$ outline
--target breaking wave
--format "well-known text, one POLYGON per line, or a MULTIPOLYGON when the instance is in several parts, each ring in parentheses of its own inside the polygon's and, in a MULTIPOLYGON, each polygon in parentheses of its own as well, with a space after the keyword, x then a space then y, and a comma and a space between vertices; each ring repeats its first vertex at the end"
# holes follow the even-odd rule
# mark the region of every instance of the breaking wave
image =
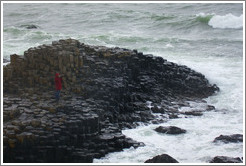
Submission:
POLYGON ((235 16, 230 13, 230 14, 225 15, 223 16, 217 15, 211 18, 211 19, 208 24, 214 28, 218 28, 225 29, 229 28, 232 29, 239 29, 243 28, 243 15, 239 16, 240 17, 236 16, 235 16))
POLYGON ((201 13, 196 15, 196 20, 203 23, 208 23, 214 15, 215 14, 209 14, 201 13))
POLYGON ((227 29, 242 29, 243 27, 243 15, 239 16, 236 16, 230 13, 222 16, 221 15, 209 14, 199 13, 201 14, 195 15, 197 16, 197 20, 201 22, 208 23, 208 25, 212 27, 212 28, 227 29))

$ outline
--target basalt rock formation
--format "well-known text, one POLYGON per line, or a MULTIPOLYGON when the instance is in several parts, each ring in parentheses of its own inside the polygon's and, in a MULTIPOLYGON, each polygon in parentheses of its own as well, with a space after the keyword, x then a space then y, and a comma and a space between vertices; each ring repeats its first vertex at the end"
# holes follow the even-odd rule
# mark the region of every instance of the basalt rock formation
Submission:
POLYGON ((163 118, 178 118, 180 114, 178 108, 184 106, 189 107, 188 101, 202 101, 202 98, 210 96, 220 89, 215 85, 211 85, 203 75, 185 66, 181 66, 150 54, 145 55, 139 51, 115 47, 109 48, 102 46, 90 46, 73 39, 55 41, 50 45, 44 45, 26 50, 23 56, 17 55, 11 55, 11 63, 3 67, 3 148, 4 162, 93 162, 93 158, 99 158, 110 152, 118 151, 132 146, 136 147, 145 145, 124 136, 121 132, 122 129, 136 127, 138 122, 147 123, 158 123, 163 122, 163 118), (55 72, 63 73, 63 88, 61 94, 61 101, 56 103, 54 97, 55 90, 54 83, 55 72), (161 119, 152 113, 152 109, 163 114, 161 119))

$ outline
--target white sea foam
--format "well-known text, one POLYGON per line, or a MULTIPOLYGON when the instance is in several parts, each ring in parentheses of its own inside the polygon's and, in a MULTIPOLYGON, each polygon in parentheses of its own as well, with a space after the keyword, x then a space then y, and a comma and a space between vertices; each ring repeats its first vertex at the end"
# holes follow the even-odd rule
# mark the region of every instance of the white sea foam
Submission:
POLYGON ((153 129, 159 126, 157 125, 142 126, 135 129, 125 130, 123 132, 126 136, 130 137, 137 141, 144 142, 146 146, 135 149, 134 148, 126 149, 122 152, 112 153, 101 159, 95 159, 94 162, 97 163, 118 163, 119 161, 125 163, 142 163, 147 160, 157 155, 164 154, 164 153, 168 154, 177 160, 182 163, 204 163, 208 162, 214 157, 218 155, 222 155, 234 157, 242 157, 243 149, 242 143, 222 144, 224 143, 213 143, 213 140, 221 134, 233 134, 237 133, 242 134, 242 130, 239 124, 231 118, 232 114, 228 114, 223 112, 206 112, 202 117, 182 118, 178 119, 174 119, 160 125, 164 126, 176 126, 187 130, 187 133, 179 135, 174 135, 160 134, 154 131, 153 129), (213 122, 210 121, 213 119, 213 122))
POLYGON ((243 15, 239 16, 236 16, 230 13, 228 14, 223 16, 219 15, 216 15, 212 17, 208 23, 208 25, 212 26, 214 28, 218 28, 225 29, 229 28, 234 29, 241 29, 243 26, 243 15))

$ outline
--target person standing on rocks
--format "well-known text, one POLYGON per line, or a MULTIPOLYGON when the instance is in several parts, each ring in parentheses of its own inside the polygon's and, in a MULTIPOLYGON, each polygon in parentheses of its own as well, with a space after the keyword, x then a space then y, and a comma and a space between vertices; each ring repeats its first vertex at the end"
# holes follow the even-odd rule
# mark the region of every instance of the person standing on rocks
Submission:
POLYGON ((56 96, 56 101, 59 101, 60 97, 60 92, 62 88, 62 75, 58 73, 56 73, 55 76, 55 81, 56 91, 55 98, 56 96))

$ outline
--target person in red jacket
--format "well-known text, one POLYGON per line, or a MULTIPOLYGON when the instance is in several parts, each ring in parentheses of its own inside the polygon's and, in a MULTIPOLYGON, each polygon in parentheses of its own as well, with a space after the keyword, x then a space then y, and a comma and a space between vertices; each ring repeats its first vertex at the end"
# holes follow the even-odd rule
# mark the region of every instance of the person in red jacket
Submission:
POLYGON ((55 82, 56 92, 55 96, 57 101, 59 101, 60 97, 60 92, 62 88, 62 75, 58 73, 56 73, 55 76, 55 82))

